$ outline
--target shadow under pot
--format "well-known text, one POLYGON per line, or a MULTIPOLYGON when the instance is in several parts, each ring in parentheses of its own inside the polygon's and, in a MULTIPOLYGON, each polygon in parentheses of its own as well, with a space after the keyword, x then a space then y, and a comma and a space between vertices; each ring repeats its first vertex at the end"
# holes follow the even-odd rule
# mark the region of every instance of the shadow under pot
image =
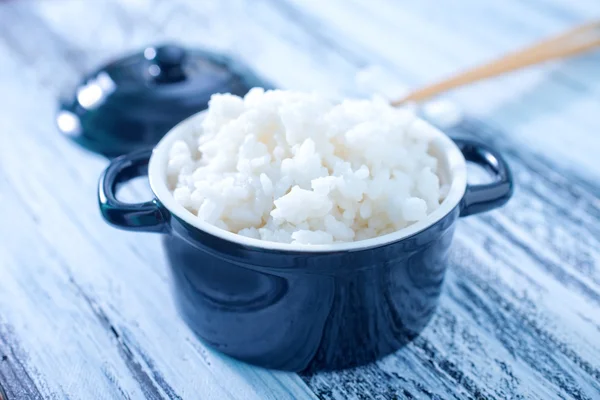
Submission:
POLYGON ((455 224, 458 218, 498 207, 506 203, 513 192, 512 176, 507 165, 500 155, 486 146, 469 140, 451 139, 432 127, 432 151, 442 168, 441 179, 450 185, 448 195, 439 207, 425 219, 397 232, 362 241, 324 245, 304 246, 258 240, 231 233, 204 222, 176 203, 166 183, 166 168, 170 146, 199 123, 204 114, 199 114, 183 122, 170 131, 154 149, 137 152, 113 160, 101 177, 99 187, 100 210, 108 223, 124 229, 161 233, 172 274, 174 293, 181 315, 204 343, 232 357, 263 367, 300 372, 346 368, 368 363, 396 351, 420 333, 434 314, 442 287, 455 224), (139 204, 125 204, 116 199, 115 193, 121 183, 148 173, 155 199, 139 204), (482 165, 495 177, 493 184, 466 185, 466 160, 482 165))

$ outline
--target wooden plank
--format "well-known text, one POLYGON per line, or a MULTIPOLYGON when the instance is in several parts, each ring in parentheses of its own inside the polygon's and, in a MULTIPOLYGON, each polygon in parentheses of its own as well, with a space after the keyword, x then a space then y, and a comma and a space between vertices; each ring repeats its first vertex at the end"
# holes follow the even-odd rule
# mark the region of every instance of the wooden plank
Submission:
MULTIPOLYGON (((254 368, 227 358, 203 346, 177 316, 169 291, 167 270, 157 236, 134 235, 115 231, 100 220, 95 197, 97 178, 106 161, 75 147, 55 132, 52 123, 56 92, 54 82, 42 88, 45 76, 74 73, 70 69, 61 70, 59 61, 51 56, 69 41, 52 40, 39 52, 13 52, 2 46, 0 53, 11 56, 1 86, 15 89, 12 93, 19 93, 19 99, 6 104, 3 131, 15 133, 2 136, 0 171, 2 183, 2 223, 19 229, 1 229, 2 276, 12 277, 0 282, 2 326, 10 335, 2 335, 11 361, 24 363, 25 372, 31 375, 31 391, 44 397, 99 398, 193 398, 199 394, 208 398, 273 399, 312 398, 311 393, 296 375, 254 368), (11 83, 28 60, 35 66, 45 58, 48 62, 30 82, 11 83), (29 118, 33 113, 38 119, 29 118)), ((21 22, 36 23, 37 34, 50 35, 36 17, 15 8, 21 22)), ((23 377, 6 382, 8 393, 16 393, 25 381, 23 377)), ((13 45, 23 44, 15 27, 13 45)), ((19 374, 19 368, 12 366, 6 373, 19 374)))
MULTIPOLYGON (((0 277, 0 319, 0 353, 9 355, 0 365, 0 377, 14 396, 20 390, 33 398, 71 397, 196 398, 200 393, 207 398, 300 398, 312 395, 296 376, 257 369, 232 361, 202 346, 177 317, 168 290, 168 278, 157 236, 118 232, 101 222, 94 199, 96 178, 106 162, 61 140, 50 126, 56 94, 77 75, 110 55, 169 38, 232 52, 280 86, 352 95, 361 93, 354 85, 356 73, 373 63, 402 85, 417 85, 528 42, 595 14, 600 6, 590 0, 573 4, 559 0, 509 1, 499 5, 463 0, 456 9, 429 1, 417 3, 313 1, 203 2, 138 0, 131 2, 80 2, 72 1, 11 3, 0 5, 0 88, 16 95, 0 97, 0 211, 0 221, 11 221, 0 228, 0 277), (28 39, 29 33, 41 39, 37 44, 28 39)), ((600 85, 592 56, 483 84, 452 95, 479 120, 467 120, 457 132, 476 136, 501 149, 512 164, 518 184, 514 200, 503 210, 460 221, 439 311, 420 337, 398 353, 363 368, 301 377, 320 398, 595 398, 600 396, 600 316, 597 311, 600 304, 600 205, 596 156, 598 147, 596 110, 600 85)), ((144 195, 144 185, 137 185, 125 193, 133 199, 144 195)))
MULTIPOLYGON (((460 222, 457 231, 445 288, 436 317, 417 340, 395 354, 377 363, 358 370, 304 377, 318 395, 331 398, 359 397, 361 393, 378 396, 462 398, 595 398, 600 392, 600 347, 597 341, 600 317, 597 312, 599 296, 598 271, 593 266, 598 264, 598 239, 597 230, 599 214, 597 199, 581 190, 577 182, 570 185, 559 173, 543 170, 538 159, 525 167, 513 156, 509 158, 522 185, 512 203, 502 211, 489 216, 470 218, 460 222), (583 198, 580 210, 553 208, 550 202, 542 205, 535 192, 562 198, 555 206, 562 207, 569 197, 583 198), (552 218, 553 227, 531 224, 532 218, 552 218), (540 184, 526 177, 534 170, 536 176, 547 176, 549 182, 540 184), (584 238, 587 243, 568 241, 569 237, 584 238), (541 227, 551 228, 551 232, 540 232, 541 227), (556 185, 569 189, 557 192, 556 185), (536 228, 538 235, 531 235, 536 228)), ((486 135, 486 130, 477 125, 476 133, 486 135)), ((488 132, 486 139, 491 140, 494 134, 488 132)))
MULTIPOLYGON (((572 174, 565 180, 554 168, 553 160, 536 157, 529 148, 501 143, 507 135, 481 126, 474 130, 478 136, 503 148, 508 153, 520 180, 526 183, 512 205, 498 215, 513 212, 510 218, 493 219, 485 216, 486 225, 480 226, 479 219, 467 222, 469 229, 481 231, 481 241, 475 241, 470 233, 457 232, 457 253, 462 245, 471 250, 460 260, 472 275, 471 280, 461 283, 457 304, 441 312, 453 316, 462 314, 461 309, 472 300, 471 290, 481 296, 496 291, 495 296, 485 300, 495 307, 486 315, 494 329, 478 332, 471 327, 480 323, 480 309, 470 321, 462 321, 461 329, 472 335, 479 351, 498 348, 497 371, 486 377, 480 371, 489 361, 484 356, 477 362, 463 353, 433 361, 436 366, 449 369, 447 380, 431 374, 430 380, 423 380, 424 373, 410 373, 402 362, 381 361, 378 366, 352 372, 325 374, 305 378, 319 394, 328 397, 368 394, 397 394, 402 387, 406 396, 436 393, 441 396, 504 396, 516 392, 524 397, 569 396, 585 398, 598 390, 598 347, 593 339, 597 334, 598 320, 593 317, 598 298, 598 272, 591 265, 597 265, 598 234, 594 227, 598 221, 598 205, 595 194, 597 187, 584 178, 576 179, 572 174), (514 343, 505 343, 511 328, 501 325, 498 321, 517 321, 512 328, 531 323, 530 314, 556 323, 547 331, 533 323, 531 337, 532 347, 511 348, 518 345, 518 335, 510 340, 514 343), (540 297, 546 303, 521 314, 502 315, 503 303, 519 310, 522 294, 540 297), (541 367, 533 354, 545 351, 549 342, 564 350, 550 353, 548 364, 541 367), (497 279, 499 275, 508 281, 494 282, 495 287, 477 278, 483 265, 492 265, 494 269, 486 272, 489 277, 497 279), (574 305, 555 314, 554 298, 543 295, 548 292, 558 295, 574 305), (561 333, 559 320, 570 326, 577 326, 576 338, 567 339, 574 334, 570 328, 561 333), (389 364, 402 369, 402 379, 392 379, 399 371, 382 371, 389 364), (503 256, 501 264, 495 257, 508 251, 516 254, 515 261, 503 256), (573 237, 584 238, 582 243, 564 240, 573 237), (417 390, 406 389, 406 381, 410 381, 417 390), (496 330, 502 332, 497 339, 489 335, 496 330), (533 379, 539 379, 540 385, 527 385, 533 379), (568 207, 576 198, 579 208, 568 207), (380 383, 391 379, 395 383, 387 386, 380 383), (550 219, 553 225, 538 225, 550 219), (531 230, 544 234, 538 239, 531 230), (510 225, 510 231, 501 228, 503 224, 510 225), (536 292, 529 286, 537 282, 536 292), (550 252, 545 248, 550 242, 552 246, 550 252), (515 352, 521 359, 514 362, 515 352), (573 358, 564 361, 565 354, 573 358), (515 284, 526 278, 523 285, 515 284), (563 361, 571 366, 562 367, 563 361), (530 210, 534 203, 538 209, 530 210), (539 369, 549 368, 540 374, 539 369), (572 349, 586 350, 578 353, 572 349), (499 229, 504 235, 496 235, 499 229)), ((432 358, 460 345, 473 348, 474 344, 452 341, 433 353, 422 350, 432 345, 423 341, 414 352, 423 356, 418 361, 426 371, 431 366, 432 358)), ((329 10, 318 3, 318 15, 334 16, 333 7, 329 10)), ((447 317, 436 332, 442 336, 449 330, 447 317)), ((360 31, 347 29, 362 37, 369 22, 362 23, 360 31)), ((301 14, 291 18, 301 25, 306 15, 301 14)), ((348 26, 357 25, 343 18, 348 26)), ((431 339, 437 342, 443 338, 436 336, 431 339)), ((321 26, 327 26, 327 22, 321 21, 321 26)), ((588 126, 582 136, 590 131, 588 126)), ((398 355, 388 358, 393 361, 398 355)))
MULTIPOLYGON (((339 45, 346 46, 348 42, 356 43, 362 52, 408 86, 414 87, 445 77, 461 69, 497 57, 507 50, 518 48, 575 23, 584 21, 594 14, 566 21, 556 14, 551 18, 530 18, 528 29, 515 29, 515 25, 501 19, 496 23, 497 7, 467 3, 468 7, 447 7, 437 11, 434 3, 416 2, 409 6, 377 0, 350 3, 336 0, 323 3, 316 0, 294 1, 287 8, 291 23, 322 27, 321 35, 325 35, 339 45), (467 18, 473 23, 460 23, 467 18), (492 30, 490 21, 494 22, 492 30)), ((588 149, 598 149, 598 136, 589 135, 590 126, 597 127, 593 111, 600 105, 600 83, 597 66, 600 54, 594 53, 563 63, 534 68, 458 91, 450 95, 473 115, 500 127, 519 145, 532 149, 538 154, 552 154, 554 162, 563 167, 578 167, 577 174, 586 174, 591 179, 600 177, 596 161, 596 152, 588 149)), ((522 14, 533 16, 536 12, 522 13, 527 6, 513 8, 516 20, 522 14)))

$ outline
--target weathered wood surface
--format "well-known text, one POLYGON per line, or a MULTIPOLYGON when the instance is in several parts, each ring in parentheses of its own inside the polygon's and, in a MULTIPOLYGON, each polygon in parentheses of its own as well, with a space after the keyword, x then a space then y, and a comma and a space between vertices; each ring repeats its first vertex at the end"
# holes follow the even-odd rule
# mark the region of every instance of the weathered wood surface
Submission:
MULTIPOLYGON (((512 165, 518 186, 513 202, 501 210, 459 221, 444 292, 436 316, 418 339, 392 356, 358 369, 305 376, 263 370, 238 363, 203 346, 177 317, 169 292, 169 279, 157 236, 116 231, 103 223, 96 209, 95 185, 106 160, 81 150, 59 136, 52 123, 58 93, 85 72, 107 58, 168 38, 231 52, 281 88, 318 89, 348 95, 364 95, 366 90, 356 84, 356 74, 370 65, 378 65, 387 75, 383 89, 420 85, 599 15, 598 0, 553 0, 482 2, 476 0, 401 2, 379 0, 165 1, 150 0, 118 1, 0 1, 0 380, 12 399, 214 398, 273 399, 320 397, 324 399, 469 398, 600 399, 600 65, 600 53, 525 71, 450 94, 472 116, 451 133, 474 135, 502 149, 512 165)), ((148 195, 142 182, 127 189, 131 199, 148 195)))

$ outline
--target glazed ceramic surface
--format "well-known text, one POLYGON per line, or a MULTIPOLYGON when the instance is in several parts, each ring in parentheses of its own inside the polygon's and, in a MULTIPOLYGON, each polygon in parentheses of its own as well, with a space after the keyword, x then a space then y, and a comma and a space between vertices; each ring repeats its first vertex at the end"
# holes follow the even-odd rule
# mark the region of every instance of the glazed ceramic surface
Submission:
POLYGON ((242 96, 252 87, 259 86, 267 89, 273 87, 240 62, 228 56, 206 50, 187 48, 172 44, 146 47, 143 51, 119 58, 90 73, 72 92, 66 93, 61 98, 56 120, 59 130, 65 135, 88 149, 110 157, 114 157, 148 146, 154 146, 173 127, 182 120, 207 108, 212 94, 226 92, 242 96))
POLYGON ((442 286, 446 269, 446 256, 451 244, 455 222, 460 217, 502 206, 511 197, 513 189, 510 171, 499 154, 479 143, 457 139, 453 141, 437 130, 433 130, 432 147, 442 166, 442 180, 450 184, 449 193, 440 207, 425 219, 397 232, 369 240, 329 245, 307 246, 268 242, 244 237, 220 229, 201 221, 175 202, 166 184, 166 168, 168 150, 172 142, 196 127, 203 115, 199 114, 178 125, 152 150, 139 151, 113 160, 100 180, 99 199, 101 212, 108 222, 120 228, 164 233, 163 241, 172 271, 174 293, 181 313, 188 324, 206 343, 228 355, 264 367, 296 371, 339 369, 363 364, 377 359, 396 350, 418 335, 433 315, 442 286), (118 184, 147 173, 156 199, 140 204, 124 204, 115 198, 118 184), (466 185, 466 160, 479 164, 494 176, 494 182, 482 185, 466 185))

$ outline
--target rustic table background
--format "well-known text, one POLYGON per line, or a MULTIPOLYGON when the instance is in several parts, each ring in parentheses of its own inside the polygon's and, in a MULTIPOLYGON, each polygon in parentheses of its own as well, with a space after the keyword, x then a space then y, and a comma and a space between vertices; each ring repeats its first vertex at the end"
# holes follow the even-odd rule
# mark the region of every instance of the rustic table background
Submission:
MULTIPOLYGON (((504 209, 459 221, 443 295, 436 316, 418 339, 397 353, 371 365, 352 370, 303 376, 254 368, 218 354, 200 343, 177 316, 169 291, 169 278, 157 235, 120 232, 103 223, 96 206, 96 180, 108 161, 77 147, 58 134, 53 121, 58 94, 92 68, 111 57, 168 39, 233 53, 280 88, 319 89, 346 95, 365 95, 364 75, 385 73, 382 91, 399 90, 403 86, 418 86, 600 15, 598 0, 460 1, 311 0, 253 1, 64 0, 0 1, 0 380, 10 399, 285 399, 320 398, 324 399, 473 398, 599 399, 600 390, 600 52, 522 72, 453 93, 452 97, 471 117, 451 133, 472 134, 502 150, 511 164, 517 183, 515 198, 504 209)), ((128 188, 127 196, 143 196, 144 184, 128 188)))

